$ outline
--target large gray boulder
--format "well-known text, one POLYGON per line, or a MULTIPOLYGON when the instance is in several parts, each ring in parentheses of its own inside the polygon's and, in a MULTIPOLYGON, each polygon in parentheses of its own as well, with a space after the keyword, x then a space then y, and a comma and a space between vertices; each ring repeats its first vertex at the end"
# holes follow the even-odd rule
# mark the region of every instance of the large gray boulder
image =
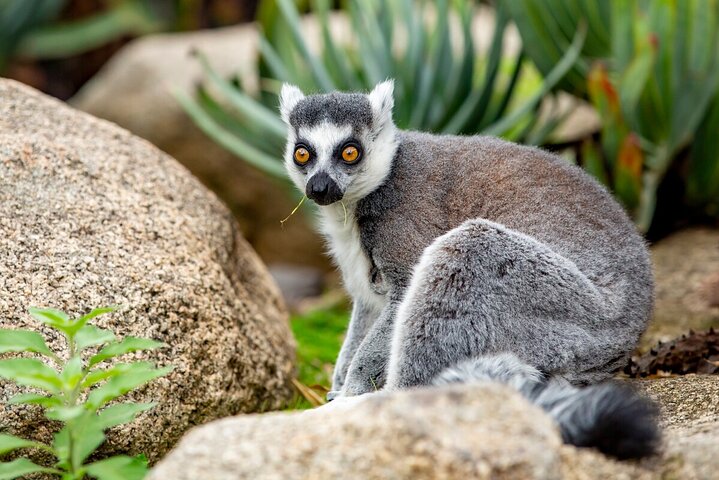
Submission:
MULTIPOLYGON (((261 262, 240 234, 229 211, 176 161, 145 141, 116 126, 77 111, 17 83, 0 79, 0 328, 39 328, 27 315, 28 306, 55 307, 77 315, 99 306, 118 304, 125 306, 120 312, 100 317, 97 324, 118 334, 150 337, 167 343, 166 348, 143 355, 162 365, 174 364, 174 371, 135 394, 136 401, 158 401, 158 406, 132 424, 113 430, 103 452, 146 453, 152 462, 163 456, 189 427, 220 417, 282 407, 291 395, 294 347, 283 302, 261 262)), ((2 416, 0 427, 22 435, 47 439, 51 432, 37 410, 7 407, 2 416)), ((17 391, 5 381, 0 382, 0 402, 17 391)), ((53 348, 65 344, 58 337, 52 337, 53 348)))

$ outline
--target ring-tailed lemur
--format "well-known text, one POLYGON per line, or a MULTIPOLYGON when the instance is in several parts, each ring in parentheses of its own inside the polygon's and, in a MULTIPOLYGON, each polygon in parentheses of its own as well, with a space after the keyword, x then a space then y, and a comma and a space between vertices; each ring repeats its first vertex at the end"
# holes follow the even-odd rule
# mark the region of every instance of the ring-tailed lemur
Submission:
POLYGON ((507 383, 555 417, 567 442, 582 446, 595 446, 616 457, 638 457, 653 453, 659 435, 654 404, 615 383, 586 386, 608 378, 625 364, 649 318, 653 299, 653 282, 647 248, 626 215, 607 191, 580 169, 547 152, 488 137, 442 136, 398 130, 393 123, 393 82, 378 84, 369 94, 340 93, 306 96, 295 86, 283 85, 280 97, 280 112, 289 129, 285 163, 292 181, 320 206, 321 227, 354 304, 349 329, 335 368, 331 397, 358 395, 381 388, 391 390, 431 384, 492 380, 507 383))

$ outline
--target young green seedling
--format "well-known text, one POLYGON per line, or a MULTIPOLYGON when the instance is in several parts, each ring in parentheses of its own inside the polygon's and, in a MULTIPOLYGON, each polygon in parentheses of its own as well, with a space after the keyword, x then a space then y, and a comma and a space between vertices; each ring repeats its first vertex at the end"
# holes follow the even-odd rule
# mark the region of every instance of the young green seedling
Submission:
POLYGON ((8 404, 34 404, 42 407, 47 418, 62 424, 50 445, 7 434, 0 434, 0 456, 21 449, 39 449, 51 454, 57 459, 52 466, 39 465, 27 458, 20 457, 8 462, 0 462, 0 480, 10 480, 34 473, 55 474, 63 480, 82 480, 88 476, 100 480, 141 480, 147 472, 147 463, 143 454, 133 457, 121 455, 87 463, 87 459, 105 440, 105 429, 131 422, 140 413, 154 407, 156 403, 109 403, 148 382, 169 373, 172 367, 156 368, 152 362, 140 361, 110 363, 118 357, 135 351, 155 349, 164 345, 154 340, 132 337, 117 339, 113 333, 90 324, 90 320, 100 315, 115 311, 117 307, 103 307, 77 318, 71 318, 64 312, 53 309, 30 308, 30 313, 35 319, 62 333, 66 339, 68 348, 67 358, 62 358, 48 347, 42 335, 30 330, 0 329, 0 354, 12 352, 30 352, 46 358, 28 357, 7 358, 0 360, 0 376, 21 386, 33 388, 33 392, 21 393, 9 399, 8 404), (57 369, 49 365, 45 359, 56 365, 57 369))

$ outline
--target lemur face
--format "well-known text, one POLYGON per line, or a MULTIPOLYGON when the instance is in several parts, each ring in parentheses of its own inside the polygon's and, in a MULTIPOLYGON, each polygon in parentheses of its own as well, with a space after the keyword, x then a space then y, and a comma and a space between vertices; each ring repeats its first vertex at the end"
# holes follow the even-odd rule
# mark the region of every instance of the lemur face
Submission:
POLYGON ((319 205, 325 206, 340 201, 357 201, 381 184, 389 171, 396 146, 395 129, 391 115, 393 103, 392 97, 393 83, 389 81, 379 84, 370 94, 352 93, 335 93, 306 96, 295 86, 283 85, 280 97, 281 114, 289 129, 285 160, 288 173, 298 188, 319 205))

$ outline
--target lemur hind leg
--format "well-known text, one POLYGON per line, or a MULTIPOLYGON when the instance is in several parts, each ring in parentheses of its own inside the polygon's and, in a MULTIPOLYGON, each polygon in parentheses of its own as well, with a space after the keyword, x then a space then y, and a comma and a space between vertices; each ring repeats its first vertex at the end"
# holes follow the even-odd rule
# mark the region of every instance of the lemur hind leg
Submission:
POLYGON ((617 335, 616 316, 606 293, 597 288, 572 262, 533 238, 490 221, 478 219, 468 221, 439 238, 425 250, 397 313, 392 340, 387 383, 387 388, 396 389, 428 384, 444 369, 466 359, 493 352, 512 352, 530 365, 546 373, 560 374, 577 383, 589 383, 610 375, 601 369, 634 346, 617 335))

